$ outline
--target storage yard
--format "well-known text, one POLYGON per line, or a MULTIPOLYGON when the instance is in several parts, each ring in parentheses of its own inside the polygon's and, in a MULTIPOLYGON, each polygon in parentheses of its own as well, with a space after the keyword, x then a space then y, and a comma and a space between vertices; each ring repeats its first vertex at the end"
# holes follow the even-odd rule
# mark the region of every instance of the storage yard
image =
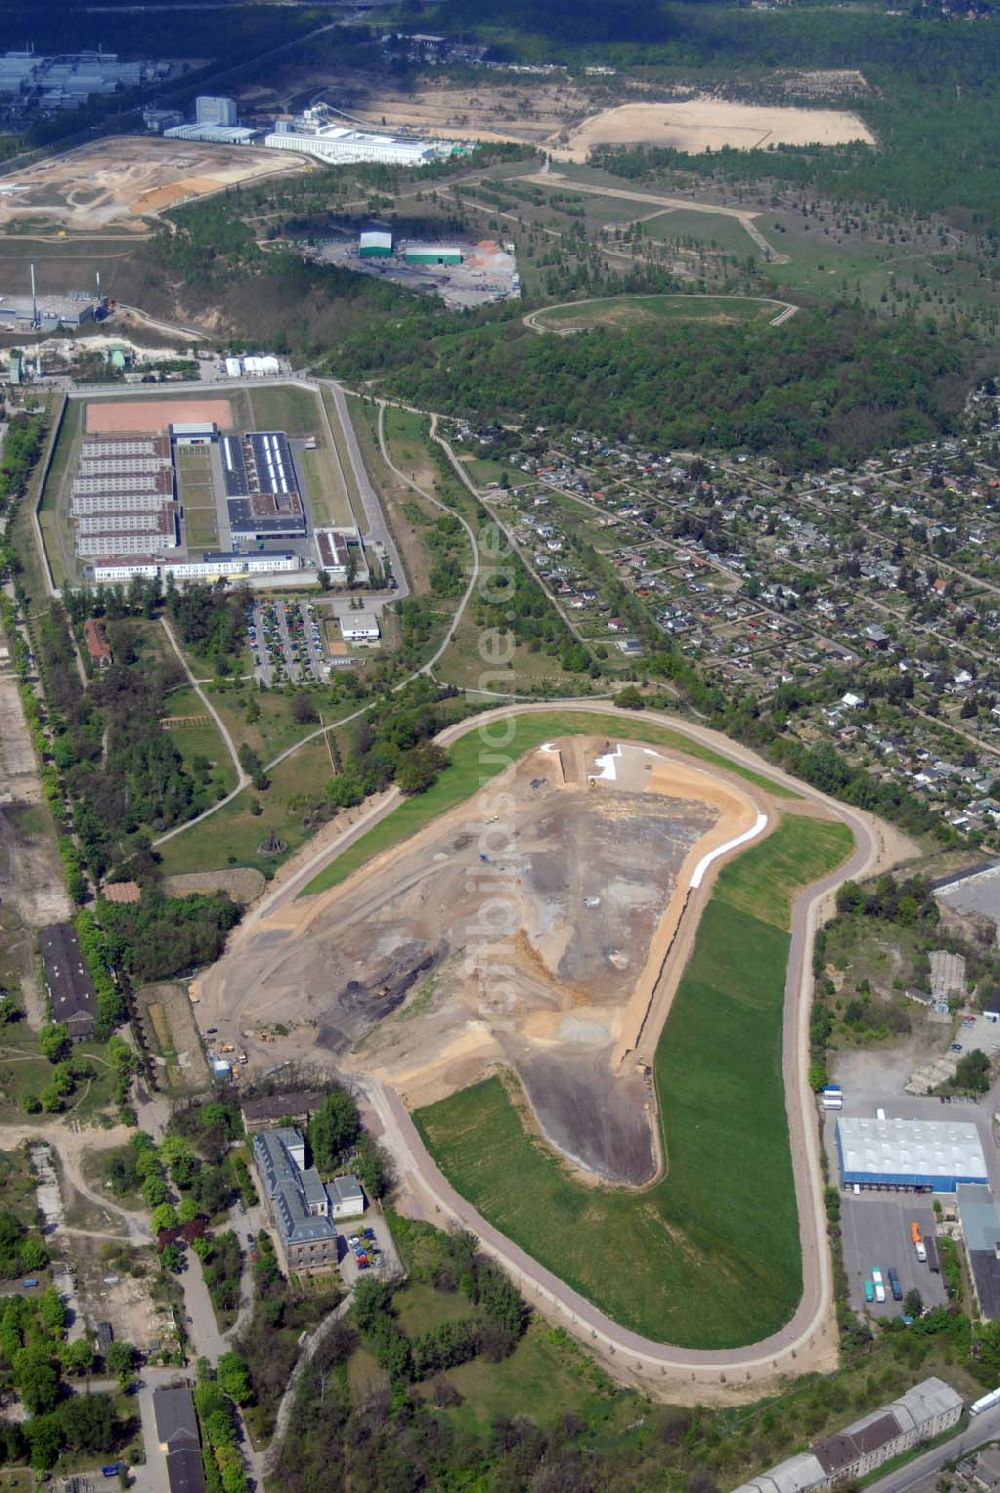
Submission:
POLYGON ((408 289, 440 296, 446 305, 457 310, 520 297, 520 279, 513 247, 490 240, 468 243, 449 240, 436 245, 392 242, 390 234, 362 234, 359 242, 327 241, 315 253, 321 261, 389 280, 408 289), (374 248, 365 242, 375 238, 389 241, 374 248))
POLYGON ((200 994, 205 1021, 234 1020, 251 1053, 254 1022, 281 1020, 292 1036, 266 1050, 269 1064, 295 1052, 325 1050, 347 1069, 355 1066, 387 1079, 415 1106, 462 1087, 499 1062, 517 1070, 545 1134, 588 1173, 641 1182, 655 1171, 649 1082, 635 1061, 619 1062, 620 1049, 634 1050, 698 862, 746 826, 746 796, 714 773, 636 746, 607 755, 603 741, 573 738, 530 753, 514 771, 512 816, 501 825, 481 824, 474 804, 457 809, 399 849, 375 860, 342 888, 293 902, 235 945, 232 955, 205 976, 200 994), (486 895, 507 907, 510 931, 489 938, 478 922, 486 895))

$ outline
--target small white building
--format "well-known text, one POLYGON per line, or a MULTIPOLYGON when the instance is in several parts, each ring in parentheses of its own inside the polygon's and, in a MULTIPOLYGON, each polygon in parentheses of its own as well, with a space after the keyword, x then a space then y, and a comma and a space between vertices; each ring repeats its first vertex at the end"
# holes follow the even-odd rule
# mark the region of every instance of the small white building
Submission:
POLYGON ((360 1216, 365 1212, 365 1199, 363 1191, 357 1180, 352 1174, 332 1179, 325 1187, 330 1204, 331 1216, 335 1219, 360 1216))
POLYGON ((345 642, 377 642, 381 636, 379 622, 373 613, 358 611, 343 616, 339 619, 342 636, 345 642))

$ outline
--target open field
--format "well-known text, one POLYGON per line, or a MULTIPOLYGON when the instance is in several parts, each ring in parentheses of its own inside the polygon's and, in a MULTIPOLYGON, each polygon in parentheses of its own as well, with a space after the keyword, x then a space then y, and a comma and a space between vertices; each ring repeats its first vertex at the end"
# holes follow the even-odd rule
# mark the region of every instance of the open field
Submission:
POLYGON ((203 398, 194 396, 189 398, 101 399, 89 401, 86 408, 86 430, 88 434, 112 434, 142 432, 166 434, 171 423, 194 422, 213 422, 224 430, 234 429, 232 402, 227 398, 203 398))
POLYGON ((304 823, 303 811, 311 796, 319 795, 333 774, 325 740, 310 743, 270 773, 270 788, 259 794, 251 788, 218 811, 207 825, 178 835, 159 847, 164 874, 183 874, 235 866, 250 866, 268 875, 315 831, 316 825, 304 823), (273 831, 285 842, 287 849, 277 857, 259 856, 256 849, 273 831), (253 804, 260 804, 260 815, 251 813, 253 804))
POLYGON ((595 146, 643 144, 671 148, 693 154, 725 148, 757 149, 780 145, 800 146, 814 144, 830 146, 858 140, 874 144, 872 135, 859 118, 847 111, 747 104, 712 98, 699 98, 668 103, 627 104, 593 115, 572 131, 565 146, 554 146, 552 153, 562 159, 584 163, 595 146))
POLYGON ((209 1072, 188 996, 183 985, 177 982, 164 982, 145 987, 137 994, 137 1003, 146 1037, 165 1086, 172 1095, 180 1096, 207 1088, 209 1081, 209 1072))
POLYGON ((786 816, 772 836, 721 872, 658 1047, 655 1075, 667 1177, 641 1192, 588 1188, 571 1176, 564 1162, 525 1128, 518 1091, 495 1076, 415 1114, 422 1134, 446 1176, 491 1222, 618 1321, 648 1336, 680 1346, 719 1348, 755 1341, 780 1327, 792 1314, 801 1289, 801 1263, 781 1071, 781 1027, 788 938, 782 927, 796 891, 836 866, 850 850, 850 832, 838 823, 786 816), (746 887, 768 880, 773 889, 766 919, 743 910, 746 887))
POLYGON ((126 136, 91 144, 29 166, 4 178, 4 186, 25 189, 0 196, 0 231, 15 223, 22 229, 35 222, 44 233, 56 226, 78 232, 100 230, 113 224, 128 233, 144 232, 143 215, 153 215, 187 200, 221 190, 236 183, 303 168, 303 162, 279 152, 227 147, 195 142, 126 136))
POLYGON ((175 454, 175 469, 177 477, 177 494, 184 511, 184 539, 188 548, 217 548, 219 543, 216 504, 208 449, 204 447, 178 448, 175 454))
POLYGON ((772 300, 733 296, 661 295, 638 296, 626 295, 550 307, 529 315, 526 319, 529 325, 563 335, 596 327, 627 330, 645 327, 654 328, 664 322, 692 321, 722 323, 770 320, 782 310, 781 303, 772 300))

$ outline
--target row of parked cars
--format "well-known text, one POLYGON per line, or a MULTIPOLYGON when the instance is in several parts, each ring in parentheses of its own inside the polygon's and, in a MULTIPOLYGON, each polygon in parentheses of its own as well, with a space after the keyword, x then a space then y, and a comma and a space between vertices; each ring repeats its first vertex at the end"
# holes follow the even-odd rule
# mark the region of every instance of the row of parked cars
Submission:
POLYGON ((376 1232, 370 1227, 364 1227, 359 1234, 349 1236, 348 1243, 354 1255, 359 1270, 365 1270, 371 1267, 380 1268, 383 1263, 382 1249, 378 1246, 376 1232))

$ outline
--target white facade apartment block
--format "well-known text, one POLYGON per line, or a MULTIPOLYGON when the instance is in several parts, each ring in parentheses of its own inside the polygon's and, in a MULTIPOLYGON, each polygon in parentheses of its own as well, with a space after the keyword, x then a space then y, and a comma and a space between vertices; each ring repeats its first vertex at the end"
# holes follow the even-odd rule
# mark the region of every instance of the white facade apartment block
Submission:
POLYGON ((83 558, 96 558, 120 555, 147 555, 154 551, 176 547, 176 537, 172 534, 146 530, 134 533, 124 533, 120 532, 78 536, 76 546, 77 553, 83 558))
POLYGON ((127 582, 136 577, 144 579, 156 579, 160 572, 160 565, 151 561, 140 561, 134 562, 123 561, 96 565, 93 567, 95 584, 115 584, 127 582))
POLYGON ((127 439, 103 439, 99 437, 86 437, 83 442, 81 454, 82 459, 111 457, 118 458, 129 456, 151 456, 158 455, 158 438, 153 436, 138 436, 127 439))
POLYGON ((152 492, 137 492, 115 493, 98 492, 90 494, 74 495, 71 501, 71 515, 75 517, 99 513, 114 514, 158 512, 166 500, 162 493, 152 492))
POLYGON ((163 496, 166 486, 161 475, 165 469, 161 468, 152 472, 134 472, 120 468, 116 474, 100 476, 80 475, 75 478, 72 485, 72 496, 105 492, 114 493, 141 492, 158 492, 163 496))
POLYGON ((160 471, 169 467, 169 463, 160 456, 137 454, 122 458, 116 453, 114 457, 107 455, 81 458, 78 468, 78 476, 83 477, 91 477, 105 475, 119 475, 124 471, 131 473, 151 473, 160 471))
POLYGON ((118 533, 148 533, 153 532, 154 527, 159 527, 158 518, 159 506, 152 515, 146 512, 129 512, 113 514, 102 511, 82 516, 78 522, 78 535, 105 534, 111 531, 118 533))

